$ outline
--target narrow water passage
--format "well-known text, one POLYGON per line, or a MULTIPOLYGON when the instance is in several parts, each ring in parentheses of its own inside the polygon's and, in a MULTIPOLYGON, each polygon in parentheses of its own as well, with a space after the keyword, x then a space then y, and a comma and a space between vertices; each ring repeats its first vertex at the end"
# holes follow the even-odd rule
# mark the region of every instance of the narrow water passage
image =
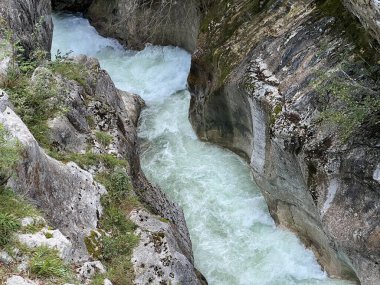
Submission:
POLYGON ((141 95, 147 103, 147 108, 143 111, 139 135, 143 141, 142 166, 149 179, 160 186, 175 201, 183 207, 192 239, 196 265, 206 277, 210 285, 263 285, 318 284, 328 285, 335 284, 351 284, 345 281, 331 280, 322 272, 311 251, 306 249, 293 234, 276 227, 267 210, 265 202, 250 174, 249 167, 235 154, 215 146, 201 142, 197 139, 188 120, 189 93, 186 89, 186 81, 190 66, 190 55, 181 49, 170 47, 148 47, 141 52, 125 51, 115 40, 103 38, 89 25, 87 20, 71 15, 60 14, 54 17, 54 33, 52 53, 53 58, 59 48, 63 53, 71 50, 76 54, 84 54, 98 57, 102 67, 108 71, 118 88, 141 95))

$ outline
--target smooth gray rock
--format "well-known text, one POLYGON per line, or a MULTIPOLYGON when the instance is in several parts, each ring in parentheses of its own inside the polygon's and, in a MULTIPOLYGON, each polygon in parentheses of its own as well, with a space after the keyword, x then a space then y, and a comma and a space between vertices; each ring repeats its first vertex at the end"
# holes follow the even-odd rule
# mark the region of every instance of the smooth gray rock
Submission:
POLYGON ((11 264, 14 260, 6 251, 0 251, 0 262, 6 265, 7 265, 11 264))

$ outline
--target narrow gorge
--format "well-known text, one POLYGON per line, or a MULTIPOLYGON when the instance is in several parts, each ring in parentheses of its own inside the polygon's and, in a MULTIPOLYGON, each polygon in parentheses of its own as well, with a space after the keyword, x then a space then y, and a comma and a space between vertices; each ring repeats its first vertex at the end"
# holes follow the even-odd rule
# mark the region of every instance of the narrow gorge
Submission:
POLYGON ((340 0, 265 1, 247 0, 213 1, 53 0, 0 0, 0 282, 7 285, 74 284, 110 285, 135 284, 289 285, 294 284, 380 284, 379 220, 380 146, 380 7, 378 1, 340 0))

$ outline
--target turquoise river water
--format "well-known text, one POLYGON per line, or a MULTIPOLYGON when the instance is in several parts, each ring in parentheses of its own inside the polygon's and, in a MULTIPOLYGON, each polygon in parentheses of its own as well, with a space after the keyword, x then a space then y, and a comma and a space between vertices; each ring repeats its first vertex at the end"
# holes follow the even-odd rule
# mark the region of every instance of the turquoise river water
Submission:
POLYGON ((102 68, 108 71, 118 88, 138 94, 146 101, 147 105, 140 120, 139 135, 143 141, 142 164, 143 169, 149 179, 160 186, 171 198, 183 207, 192 240, 196 266, 206 277, 210 285, 289 285, 296 284, 313 285, 352 284, 348 282, 329 279, 321 269, 312 252, 304 247, 294 234, 276 227, 268 212, 265 202, 251 176, 248 165, 236 155, 224 149, 198 140, 188 120, 188 112, 190 97, 187 87, 187 78, 190 68, 191 56, 183 50, 175 47, 148 46, 141 52, 126 50, 114 40, 102 37, 89 24, 87 20, 75 15, 59 14, 54 16, 53 59, 58 49, 63 53, 72 50, 74 55, 83 54, 98 58, 102 68))

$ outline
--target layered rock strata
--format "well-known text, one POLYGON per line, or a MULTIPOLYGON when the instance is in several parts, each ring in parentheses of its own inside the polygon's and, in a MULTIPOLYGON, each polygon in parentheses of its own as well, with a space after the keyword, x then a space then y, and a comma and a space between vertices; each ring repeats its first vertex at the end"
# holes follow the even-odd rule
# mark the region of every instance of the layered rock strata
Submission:
POLYGON ((330 275, 335 277, 359 279, 362 284, 377 284, 380 279, 378 236, 379 183, 376 178, 380 155, 378 134, 380 107, 377 95, 379 91, 379 80, 378 54, 373 48, 377 43, 370 40, 366 33, 338 1, 222 1, 211 2, 202 23, 198 48, 193 57, 193 63, 189 81, 192 92, 190 119, 197 133, 201 139, 222 145, 245 157, 250 164, 256 181, 262 190, 270 211, 276 222, 296 232, 305 244, 315 251, 320 262, 330 275), (368 102, 372 102, 362 109, 358 108, 368 102))

